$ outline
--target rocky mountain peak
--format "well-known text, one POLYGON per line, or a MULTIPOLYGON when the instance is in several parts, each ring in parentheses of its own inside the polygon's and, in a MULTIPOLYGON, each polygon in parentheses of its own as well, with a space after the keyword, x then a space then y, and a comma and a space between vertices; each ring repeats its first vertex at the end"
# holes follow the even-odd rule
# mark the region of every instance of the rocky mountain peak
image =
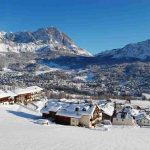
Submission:
POLYGON ((87 56, 91 56, 91 54, 84 50, 80 48, 64 33, 58 30, 57 28, 53 27, 49 27, 45 28, 40 28, 33 32, 30 31, 20 32, 0 34, 0 40, 1 38, 0 45, 0 52, 18 52, 16 53, 23 52, 42 52, 43 48, 45 50, 45 49, 47 50, 43 53, 48 52, 55 53, 56 51, 58 55, 76 55, 87 56))

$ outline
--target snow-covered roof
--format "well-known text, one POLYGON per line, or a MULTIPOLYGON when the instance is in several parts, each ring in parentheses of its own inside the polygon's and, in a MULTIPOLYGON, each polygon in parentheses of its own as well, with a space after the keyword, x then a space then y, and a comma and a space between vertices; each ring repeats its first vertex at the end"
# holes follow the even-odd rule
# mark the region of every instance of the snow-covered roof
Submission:
POLYGON ((56 113, 56 115, 62 116, 66 116, 70 117, 79 118, 84 115, 88 115, 92 116, 93 113, 95 109, 96 105, 89 106, 91 105, 88 103, 79 103, 81 104, 75 103, 71 103, 59 101, 53 100, 55 101, 48 101, 45 107, 43 109, 42 107, 41 113, 49 113, 49 111, 57 112, 56 113), (76 110, 77 109, 79 110, 76 110))
POLYGON ((136 115, 140 114, 140 111, 136 109, 132 109, 131 111, 131 115, 133 116, 137 116, 136 115))
POLYGON ((150 116, 146 115, 145 118, 150 121, 150 116))
POLYGON ((123 114, 127 114, 124 116, 129 119, 134 117, 136 121, 137 120, 141 119, 145 116, 145 112, 143 112, 139 110, 135 109, 130 105, 126 106, 124 106, 121 111, 117 113, 117 118, 121 118, 122 113, 123 114))
MULTIPOLYGON (((124 119, 133 119, 132 115, 128 113, 124 115, 124 119)), ((116 118, 118 119, 122 119, 122 116, 123 112, 118 112, 116 118)))
POLYGON ((141 119, 145 118, 145 113, 139 113, 139 114, 135 116, 135 120, 141 120, 141 119))
POLYGON ((33 93, 42 91, 43 89, 37 86, 30 86, 32 87, 23 88, 19 88, 13 91, 5 90, 7 91, 0 90, 0 98, 10 97, 14 97, 18 95, 29 93, 33 93))
POLYGON ((61 107, 62 107, 63 103, 54 101, 48 101, 46 105, 47 105, 48 112, 49 111, 57 112, 61 107))
POLYGON ((66 109, 62 109, 60 110, 55 114, 59 116, 63 116, 75 118, 81 118, 82 114, 80 113, 78 113, 74 111, 67 111, 66 109))
POLYGON ((2 98, 9 97, 9 96, 5 91, 1 90, 0 91, 0 98, 2 98))
POLYGON ((11 91, 8 90, 6 91, 10 97, 14 97, 18 95, 17 94, 11 91))
POLYGON ((133 116, 137 116, 140 112, 139 110, 135 109, 130 105, 125 105, 122 110, 122 112, 127 113, 133 116))
POLYGON ((29 86, 31 87, 23 88, 19 88, 15 90, 15 93, 18 95, 29 93, 33 93, 42 91, 43 89, 37 86, 29 86))
POLYGON ((147 98, 145 99, 150 99, 150 94, 144 93, 141 94, 145 97, 147 98))
POLYGON ((17 95, 13 92, 11 91, 6 91, 0 90, 0 98, 13 97, 17 95))
POLYGON ((114 111, 114 107, 112 103, 106 103, 108 104, 103 104, 99 105, 99 107, 106 115, 111 116, 112 116, 114 111))
POLYGON ((78 104, 72 104, 70 105, 66 108, 58 110, 59 111, 55 114, 61 116, 65 116, 77 118, 81 118, 81 116, 86 115, 92 116, 95 109, 96 105, 95 105, 91 107, 89 105, 85 105, 84 103, 84 105, 78 104), (76 109, 77 108, 80 110, 76 111, 76 109))

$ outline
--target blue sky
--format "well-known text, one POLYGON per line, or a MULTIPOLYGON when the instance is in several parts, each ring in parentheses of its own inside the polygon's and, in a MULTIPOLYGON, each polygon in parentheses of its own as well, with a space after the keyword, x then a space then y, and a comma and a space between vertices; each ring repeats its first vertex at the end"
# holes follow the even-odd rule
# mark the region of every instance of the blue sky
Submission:
POLYGON ((107 50, 124 46, 126 44, 141 41, 150 38, 150 0, 0 0, 0 30, 10 31, 14 32, 15 31, 37 30, 35 29, 42 27, 54 26, 64 32, 68 35, 74 40, 77 45, 89 51, 94 54, 99 52, 103 50, 107 50))

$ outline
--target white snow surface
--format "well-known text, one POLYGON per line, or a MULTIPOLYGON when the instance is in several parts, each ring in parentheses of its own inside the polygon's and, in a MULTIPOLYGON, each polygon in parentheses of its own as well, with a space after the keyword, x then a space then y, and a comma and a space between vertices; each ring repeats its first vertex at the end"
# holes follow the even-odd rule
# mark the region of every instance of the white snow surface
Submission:
POLYGON ((6 106, 0 105, 0 115, 1 113, 0 122, 0 128, 1 132, 0 137, 0 150, 10 150, 8 149, 17 150, 65 150, 69 149, 74 150, 114 150, 118 149, 119 150, 142 150, 140 149, 149 150, 150 148, 150 135, 149 128, 130 127, 122 126, 118 127, 113 125, 110 131, 103 131, 99 129, 89 129, 81 127, 63 126, 64 125, 50 124, 49 126, 36 124, 37 119, 39 119, 41 114, 36 112, 30 111, 22 107, 16 105, 10 106, 6 106))

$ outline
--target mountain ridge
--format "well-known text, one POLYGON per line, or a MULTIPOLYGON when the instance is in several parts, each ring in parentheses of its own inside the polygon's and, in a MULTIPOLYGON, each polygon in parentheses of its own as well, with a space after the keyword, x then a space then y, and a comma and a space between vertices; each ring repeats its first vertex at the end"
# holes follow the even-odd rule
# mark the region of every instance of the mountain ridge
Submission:
POLYGON ((6 65, 8 62, 9 64, 30 62, 30 60, 36 60, 36 63, 40 63, 40 62, 48 64, 48 62, 52 62, 64 66, 76 68, 85 67, 89 65, 117 64, 129 62, 130 63, 139 61, 144 62, 150 61, 150 39, 140 42, 127 44, 123 48, 113 49, 108 51, 104 51, 98 54, 93 56, 87 51, 83 49, 78 47, 72 40, 72 39, 65 34, 54 27, 48 27, 46 28, 40 28, 35 31, 13 32, 15 33, 9 32, 0 32, 0 59, 5 61, 6 65))
POLYGON ((42 61, 45 62, 45 64, 48 64, 48 62, 53 62, 57 64, 66 66, 72 68, 84 68, 89 65, 110 65, 128 63, 140 62, 145 63, 150 62, 150 40, 145 40, 145 41, 134 43, 128 44, 122 48, 115 49, 107 51, 102 52, 96 55, 93 56, 95 57, 84 57, 86 56, 80 57, 61 57, 54 59, 48 60, 46 59, 42 61))
POLYGON ((109 56, 113 58, 114 59, 120 59, 122 58, 131 59, 133 58, 141 60, 146 60, 148 58, 149 60, 150 54, 150 39, 147 39, 147 40, 140 42, 135 43, 131 43, 126 45, 122 48, 120 48, 104 51, 96 55, 96 57, 100 57, 98 56, 104 57, 109 56))
POLYGON ((35 31, 13 32, 15 33, 9 32, 0 32, 0 52, 12 52, 16 53, 25 52, 42 52, 41 49, 46 48, 47 48, 47 52, 51 52, 55 53, 55 52, 59 53, 60 51, 60 55, 76 55, 87 56, 91 56, 91 54, 85 50, 81 48, 80 48, 64 33, 58 30, 57 28, 53 27, 48 27, 46 28, 40 28, 35 31))

